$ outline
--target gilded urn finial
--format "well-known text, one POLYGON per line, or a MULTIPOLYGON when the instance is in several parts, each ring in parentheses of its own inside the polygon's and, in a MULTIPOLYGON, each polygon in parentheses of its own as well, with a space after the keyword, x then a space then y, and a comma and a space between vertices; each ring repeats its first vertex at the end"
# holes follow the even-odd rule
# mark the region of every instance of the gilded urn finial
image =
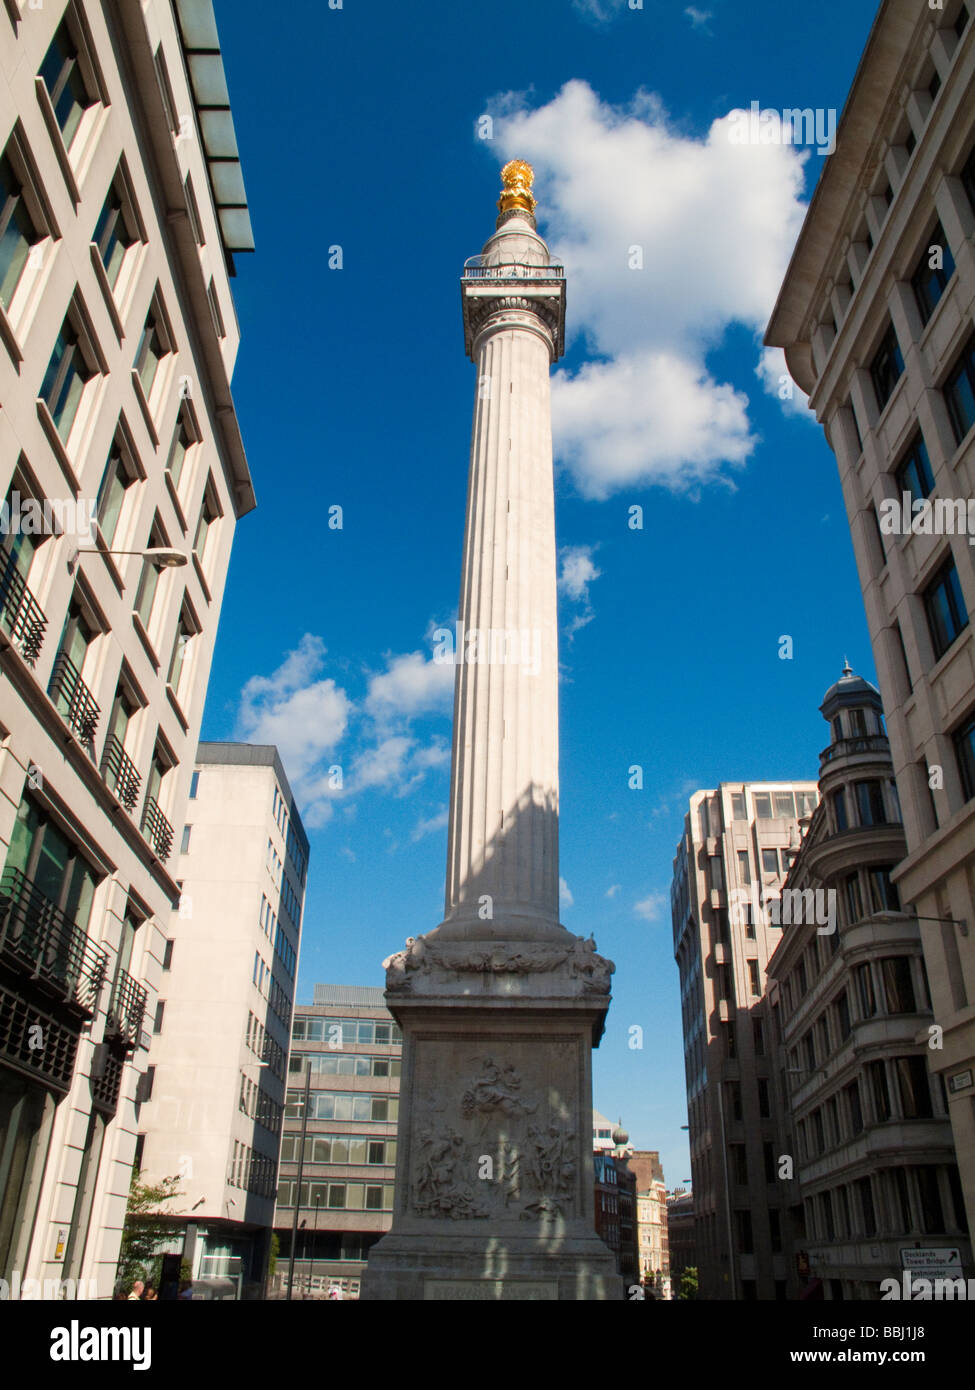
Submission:
POLYGON ((531 165, 522 160, 515 159, 508 162, 501 171, 503 187, 498 204, 499 211, 503 213, 514 210, 524 210, 533 215, 536 205, 536 201, 531 192, 533 177, 533 170, 531 165))

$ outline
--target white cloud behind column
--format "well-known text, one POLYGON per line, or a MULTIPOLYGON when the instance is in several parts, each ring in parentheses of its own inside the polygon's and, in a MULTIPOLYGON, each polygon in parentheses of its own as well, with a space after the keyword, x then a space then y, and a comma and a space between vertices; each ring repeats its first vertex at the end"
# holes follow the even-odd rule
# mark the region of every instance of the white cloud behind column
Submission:
MULTIPOLYGON (((683 492, 719 478, 729 482, 756 446, 745 390, 714 377, 707 360, 732 325, 743 325, 756 336, 756 352, 803 218, 803 163, 809 152, 788 144, 734 144, 729 138, 731 113, 714 121, 703 139, 682 132, 671 122, 658 97, 640 90, 626 108, 609 106, 584 81, 572 80, 546 105, 532 108, 524 96, 507 92, 488 105, 496 113, 495 132, 504 157, 524 157, 534 164, 543 226, 554 253, 565 261, 571 273, 569 335, 583 336, 591 359, 573 372, 561 367, 553 377, 553 422, 557 454, 583 496, 600 500, 624 488, 654 484, 683 492)), ((766 367, 760 378, 768 391, 778 384, 766 367)))

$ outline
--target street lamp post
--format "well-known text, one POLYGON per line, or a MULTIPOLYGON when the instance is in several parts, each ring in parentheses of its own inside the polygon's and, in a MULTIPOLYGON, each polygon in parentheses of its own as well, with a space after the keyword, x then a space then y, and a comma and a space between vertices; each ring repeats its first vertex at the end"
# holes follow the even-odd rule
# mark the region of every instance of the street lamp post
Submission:
POLYGON ((291 1301, 292 1297, 301 1193, 308 1114, 310 1098, 311 1065, 310 1059, 306 1066, 304 1094, 302 1104, 302 1124, 295 1196, 295 1202, 289 1263, 287 1300, 291 1301))
POLYGON ((311 1243, 311 1250, 309 1254, 307 1280, 308 1296, 311 1296, 312 1267, 317 1240, 318 1217, 321 1201, 321 1193, 319 1192, 315 1198, 315 1211, 313 1233, 313 1239, 311 1243))

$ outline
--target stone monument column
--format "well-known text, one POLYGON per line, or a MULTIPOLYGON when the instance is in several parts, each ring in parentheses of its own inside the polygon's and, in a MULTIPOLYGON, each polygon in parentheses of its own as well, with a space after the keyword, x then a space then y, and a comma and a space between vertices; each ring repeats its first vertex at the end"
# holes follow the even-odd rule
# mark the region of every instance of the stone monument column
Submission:
POLYGON ((594 941, 571 935, 558 921, 558 671, 555 526, 549 371, 564 349, 565 280, 536 229, 531 166, 516 160, 505 166, 496 230, 462 275, 465 346, 477 369, 458 627, 454 647, 456 677, 444 922, 386 961, 386 999, 404 1034, 393 1228, 370 1252, 363 1299, 591 1299, 623 1297, 613 1255, 594 1232, 591 1055, 602 1033, 613 965, 596 954, 594 941))

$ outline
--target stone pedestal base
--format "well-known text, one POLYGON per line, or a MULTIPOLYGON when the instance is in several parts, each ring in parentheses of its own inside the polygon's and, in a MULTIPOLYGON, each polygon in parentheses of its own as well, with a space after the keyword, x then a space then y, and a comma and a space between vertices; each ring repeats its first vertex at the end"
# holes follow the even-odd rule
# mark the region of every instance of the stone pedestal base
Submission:
POLYGON ((624 1298, 614 1256, 594 1231, 591 1051, 601 1032, 608 1003, 609 965, 567 933, 553 943, 442 943, 435 933, 416 942, 407 959, 393 958, 387 977, 387 1003, 404 1033, 393 1229, 371 1250, 360 1297, 393 1300, 576 1300, 624 1298))
POLYGON ((623 1300, 623 1280, 615 1271, 615 1260, 605 1244, 593 1233, 589 1238, 531 1242, 487 1238, 474 1241, 441 1233, 432 1238, 402 1237, 391 1232, 371 1250, 360 1297, 372 1300, 407 1301, 550 1301, 623 1300))

